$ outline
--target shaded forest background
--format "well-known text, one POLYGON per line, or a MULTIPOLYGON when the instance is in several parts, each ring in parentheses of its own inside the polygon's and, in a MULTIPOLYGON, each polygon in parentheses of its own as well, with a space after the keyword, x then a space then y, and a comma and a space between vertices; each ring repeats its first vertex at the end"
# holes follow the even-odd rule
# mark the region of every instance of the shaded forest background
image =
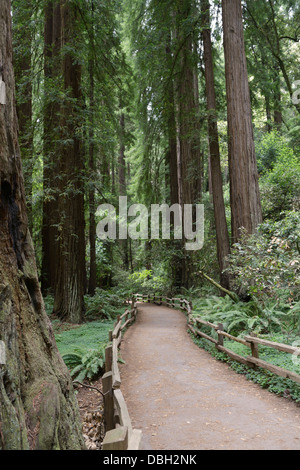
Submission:
MULTIPOLYGON (((250 155, 241 161, 243 150, 237 149, 239 170, 230 167, 230 142, 228 138, 228 94, 223 44, 222 8, 219 2, 122 1, 96 1, 49 2, 13 0, 13 18, 14 64, 16 77, 19 130, 29 218, 43 294, 54 298, 54 313, 61 318, 81 322, 85 311, 84 295, 92 296, 101 289, 122 290, 127 293, 139 290, 171 291, 201 287, 207 282, 197 274, 202 270, 211 277, 243 295, 278 297, 280 291, 287 302, 295 301, 295 276, 299 266, 299 114, 297 84, 299 65, 299 1, 243 2, 243 30, 247 63, 256 158, 253 171, 250 155), (176 241, 146 240, 100 241, 96 235, 96 209, 100 204, 109 203, 117 207, 119 195, 128 195, 128 205, 135 203, 203 203, 205 207, 205 249, 190 255, 176 241), (237 208, 238 182, 243 174, 256 172, 257 163, 260 195, 254 203, 258 208, 257 219, 249 229, 246 219, 235 221, 239 210, 248 216, 256 210, 250 205, 237 208), (260 231, 254 238, 246 239, 242 230, 252 233, 258 226, 260 231)), ((237 127, 231 131, 240 142, 244 131, 237 127)), ((229 53, 234 68, 242 59, 229 53)), ((244 180, 249 199, 255 190, 244 180)))
MULTIPOLYGON (((77 402, 71 379, 91 380, 102 372, 106 339, 114 319, 134 292, 184 296, 193 302, 193 311, 210 321, 223 323, 225 330, 237 336, 251 333, 299 347, 300 319, 299 275, 300 255, 300 140, 300 79, 299 74, 300 2, 287 0, 245 1, 147 0, 11 0, 0 0, 0 234, 0 338, 5 347, 6 363, 0 365, 0 447, 8 449, 78 449, 84 447, 77 402), (181 240, 120 239, 100 240, 97 236, 98 206, 107 202, 117 208, 120 196, 128 197, 128 204, 203 204, 205 209, 205 237, 203 250, 187 253, 181 240)), ((300 401, 299 385, 258 372, 242 371, 265 387, 300 401)), ((298 371, 299 363, 263 350, 270 363, 298 371)))

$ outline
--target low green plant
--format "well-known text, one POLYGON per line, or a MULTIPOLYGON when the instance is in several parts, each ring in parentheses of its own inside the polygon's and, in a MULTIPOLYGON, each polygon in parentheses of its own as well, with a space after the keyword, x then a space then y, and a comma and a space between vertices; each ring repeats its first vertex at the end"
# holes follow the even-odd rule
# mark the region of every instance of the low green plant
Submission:
POLYGON ((89 350, 87 353, 79 349, 75 349, 73 353, 64 354, 62 357, 67 366, 70 370, 71 376, 73 380, 82 381, 85 379, 91 380, 98 374, 102 372, 105 360, 105 344, 101 348, 94 350, 89 350))
POLYGON ((108 290, 97 288, 94 296, 85 295, 85 301, 86 311, 85 315, 89 320, 102 318, 105 319, 110 320, 114 318, 124 310, 124 308, 126 297, 123 292, 118 291, 114 292, 112 289, 108 290))
POLYGON ((109 332, 113 327, 113 321, 97 321, 91 322, 81 325, 64 325, 63 331, 55 319, 54 327, 56 342, 60 353, 71 373, 73 379, 81 381, 85 379, 91 379, 96 375, 102 372, 105 358, 105 349, 108 344, 109 332))

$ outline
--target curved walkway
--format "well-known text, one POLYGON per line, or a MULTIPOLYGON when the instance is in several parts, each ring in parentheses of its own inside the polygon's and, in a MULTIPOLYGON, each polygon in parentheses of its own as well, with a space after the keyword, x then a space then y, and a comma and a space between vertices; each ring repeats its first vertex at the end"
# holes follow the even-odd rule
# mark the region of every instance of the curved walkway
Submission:
POLYGON ((134 428, 143 430, 143 449, 149 450, 300 450, 300 407, 294 403, 272 394, 237 374, 226 365, 213 358, 205 351, 200 349, 195 345, 187 332, 185 316, 180 312, 169 308, 147 304, 140 304, 136 323, 128 329, 121 345, 120 354, 125 363, 120 365, 123 392, 134 428))

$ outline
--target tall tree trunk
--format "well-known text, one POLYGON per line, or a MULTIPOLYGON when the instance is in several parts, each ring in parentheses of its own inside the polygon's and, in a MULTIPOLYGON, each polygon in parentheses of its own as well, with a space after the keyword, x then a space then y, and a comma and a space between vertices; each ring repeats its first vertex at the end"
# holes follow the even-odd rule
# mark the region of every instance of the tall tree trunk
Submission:
POLYGON ((83 449, 83 442, 77 402, 69 373, 58 352, 50 323, 45 311, 38 279, 33 246, 28 226, 23 180, 17 131, 17 121, 15 105, 15 87, 12 63, 11 10, 11 0, 0 0, 0 62, 3 66, 3 77, 6 87, 6 105, 0 104, 0 274, 0 340, 4 343, 6 351, 6 363, 0 366, 0 449, 12 450, 35 449, 41 450, 53 449, 83 449))
POLYGON ((230 244, 225 209, 223 193, 222 176, 220 158, 219 139, 217 119, 216 103, 213 59, 211 38, 209 0, 204 0, 202 3, 203 40, 205 69, 206 91, 208 115, 208 124, 210 164, 210 175, 212 190, 216 232, 218 261, 220 270, 220 275, 221 285, 227 289, 229 288, 229 277, 224 271, 227 266, 226 258, 230 252, 230 244))
POLYGON ((43 170, 43 187, 44 191, 43 208, 42 243, 42 255, 41 286, 43 292, 54 291, 56 275, 58 250, 58 234, 57 227, 59 222, 58 205, 58 166, 57 155, 59 134, 58 134, 57 123, 60 105, 56 98, 53 99, 53 93, 52 89, 53 85, 60 77, 61 24, 61 14, 59 0, 54 1, 50 1, 45 5, 44 16, 44 79, 45 85, 44 108, 44 124, 43 147, 44 151, 43 170))
POLYGON ((249 87, 244 42, 241 0, 222 0, 223 18, 224 44, 228 124, 228 133, 230 185, 232 236, 232 242, 239 240, 241 227, 245 229, 248 234, 254 233, 262 219, 256 159, 254 144, 249 87))
MULTIPOLYGON (((126 172, 125 149, 125 116, 123 112, 121 112, 120 121, 120 140, 119 163, 119 196, 126 196, 126 172)), ((122 251, 124 268, 127 270, 129 269, 129 261, 128 244, 128 240, 126 239, 120 241, 122 251)))
MULTIPOLYGON (((200 202, 202 189, 201 185, 202 181, 202 158, 200 142, 200 132, 201 128, 199 114, 198 87, 198 80, 195 80, 196 74, 195 48, 192 25, 187 28, 188 21, 190 21, 195 11, 195 4, 193 0, 175 1, 174 16, 174 37, 176 48, 175 54, 177 58, 176 73, 174 80, 174 93, 176 122, 177 144, 177 166, 178 186, 178 200, 181 205, 184 213, 184 204, 195 204, 200 202)), ((181 285, 188 288, 192 274, 192 254, 184 249, 185 240, 182 240, 182 245, 181 270, 182 274, 181 285)))
POLYGON ((83 181, 84 162, 81 143, 79 139, 80 113, 82 105, 81 86, 81 66, 75 59, 71 51, 74 47, 78 38, 76 34, 78 22, 77 13, 75 2, 61 0, 62 36, 62 47, 64 51, 64 56, 62 62, 65 94, 64 101, 61 106, 61 137, 59 161, 59 169, 60 179, 59 184, 60 192, 58 200, 58 205, 60 218, 58 263, 54 297, 54 313, 61 319, 74 323, 80 323, 83 318, 84 309, 85 275, 85 233, 83 181))
POLYGON ((275 69, 275 75, 276 79, 275 79, 274 100, 274 122, 275 128, 279 131, 281 130, 283 122, 282 110, 281 95, 281 86, 280 75, 280 71, 278 66, 276 66, 275 69))
POLYGON ((94 2, 92 1, 92 10, 93 20, 91 36, 91 42, 90 46, 91 50, 91 55, 89 61, 89 82, 90 88, 89 92, 90 108, 89 137, 89 169, 91 173, 93 181, 92 185, 89 190, 89 231, 90 253, 90 266, 89 279, 88 292, 91 296, 95 294, 96 284, 96 228, 95 213, 96 209, 95 204, 95 191, 94 187, 95 169, 95 158, 94 153, 95 149, 94 140, 94 120, 95 104, 94 64, 93 52, 94 48, 94 2))
POLYGON ((33 32, 32 31, 32 1, 28 0, 25 7, 21 2, 14 2, 13 9, 14 22, 16 26, 13 34, 14 38, 14 67, 16 79, 16 83, 20 85, 17 95, 17 112, 19 128, 19 141, 23 165, 28 218, 30 230, 32 231, 33 218, 32 211, 32 183, 33 161, 33 136, 32 113, 32 89, 31 50, 33 32), (21 27, 25 24, 29 26, 25 28, 21 27))

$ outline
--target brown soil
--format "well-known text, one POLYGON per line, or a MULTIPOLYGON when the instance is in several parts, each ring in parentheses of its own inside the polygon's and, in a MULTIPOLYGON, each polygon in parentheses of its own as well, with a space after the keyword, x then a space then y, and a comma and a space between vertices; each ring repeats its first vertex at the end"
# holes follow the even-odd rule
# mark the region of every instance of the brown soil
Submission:
POLYGON ((143 430, 143 449, 150 450, 300 450, 300 409, 295 403, 272 394, 233 371, 229 366, 214 359, 205 351, 196 346, 187 332, 185 316, 181 312, 164 307, 142 304, 139 309, 136 323, 126 331, 120 352, 125 364, 120 365, 122 383, 121 388, 127 404, 134 428, 143 430))
MULTIPOLYGON (((103 411, 103 401, 101 393, 93 389, 79 385, 76 385, 76 391, 82 425, 83 435, 87 450, 101 450, 102 441, 104 436, 103 411)), ((91 383, 85 381, 83 385, 89 385, 102 391, 102 380, 100 378, 91 383)))

